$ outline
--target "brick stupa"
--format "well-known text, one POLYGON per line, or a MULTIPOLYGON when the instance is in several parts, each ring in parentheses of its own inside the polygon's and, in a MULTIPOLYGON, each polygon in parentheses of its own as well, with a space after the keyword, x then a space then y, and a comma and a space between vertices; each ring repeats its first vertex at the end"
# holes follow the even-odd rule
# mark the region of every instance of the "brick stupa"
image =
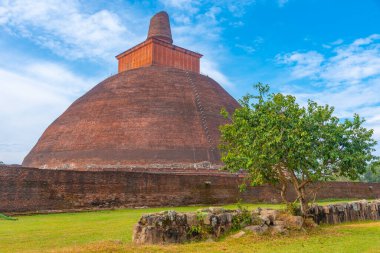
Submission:
POLYGON ((147 40, 116 56, 118 63, 118 73, 103 81, 77 100, 59 117, 48 127, 23 162, 23 166, 51 169, 95 170, 107 168, 157 170, 169 169, 215 168, 221 164, 218 146, 220 135, 218 127, 226 122, 219 112, 224 106, 230 113, 240 105, 214 80, 199 73, 201 55, 173 44, 168 14, 164 12, 160 12, 151 18, 147 40))

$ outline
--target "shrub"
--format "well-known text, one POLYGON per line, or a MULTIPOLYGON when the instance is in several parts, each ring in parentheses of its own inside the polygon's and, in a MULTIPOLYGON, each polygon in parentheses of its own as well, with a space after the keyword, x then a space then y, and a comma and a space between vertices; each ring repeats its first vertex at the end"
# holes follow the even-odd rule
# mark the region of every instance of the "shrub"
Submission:
POLYGON ((243 227, 250 225, 252 222, 252 218, 251 214, 247 208, 240 205, 240 203, 238 203, 238 212, 232 219, 232 225, 231 229, 234 230, 238 230, 242 228, 243 227))
POLYGON ((288 213, 292 215, 301 215, 301 210, 299 204, 298 204, 294 202, 288 202, 285 211, 288 213))

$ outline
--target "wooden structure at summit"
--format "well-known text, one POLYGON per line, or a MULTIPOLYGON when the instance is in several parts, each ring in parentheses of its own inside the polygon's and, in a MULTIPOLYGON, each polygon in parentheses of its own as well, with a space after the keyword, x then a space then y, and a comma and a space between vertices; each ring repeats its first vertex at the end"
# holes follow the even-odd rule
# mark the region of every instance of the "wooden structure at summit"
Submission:
POLYGON ((132 69, 154 65, 161 66, 166 66, 199 73, 200 71, 200 59, 202 55, 175 45, 173 45, 168 14, 165 12, 161 12, 152 17, 148 34, 147 40, 124 52, 116 56, 118 63, 118 73, 132 69))

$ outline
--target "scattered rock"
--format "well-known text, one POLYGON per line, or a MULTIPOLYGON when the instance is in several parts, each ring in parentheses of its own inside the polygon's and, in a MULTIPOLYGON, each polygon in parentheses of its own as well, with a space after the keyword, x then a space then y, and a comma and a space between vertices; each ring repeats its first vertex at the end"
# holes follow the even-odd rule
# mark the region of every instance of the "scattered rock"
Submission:
POLYGON ((138 206, 134 207, 134 209, 146 209, 149 207, 147 206, 138 206))
POLYGON ((209 212, 216 214, 219 214, 225 212, 225 209, 221 207, 210 207, 208 208, 209 212))
POLYGON ((314 222, 315 221, 311 218, 307 218, 304 220, 303 227, 310 228, 314 228, 318 226, 318 224, 314 222))
POLYGON ((285 224, 286 226, 285 221, 281 220, 275 220, 274 223, 274 225, 281 226, 285 226, 285 224))
POLYGON ((186 213, 187 223, 190 226, 195 226, 199 224, 199 221, 196 213, 186 213))
POLYGON ((239 238, 243 236, 244 234, 245 236, 245 232, 244 231, 240 231, 237 233, 232 235, 231 237, 237 239, 235 238, 239 238))
POLYGON ((298 230, 302 228, 304 221, 304 219, 300 216, 294 216, 287 213, 283 213, 276 218, 278 219, 274 221, 274 225, 282 226, 288 229, 293 229, 298 230))
POLYGON ((271 233, 272 235, 279 234, 287 234, 288 232, 288 230, 283 226, 279 225, 275 225, 270 228, 271 229, 271 233))
POLYGON ((244 230, 254 232, 252 233, 258 234, 262 234, 267 231, 269 227, 266 225, 261 226, 257 225, 250 225, 252 226, 248 226, 244 228, 244 230))
POLYGON ((286 224, 288 227, 289 228, 301 229, 303 224, 304 220, 301 216, 289 216, 287 222, 286 220, 286 224))
POLYGON ((203 223, 206 225, 210 225, 211 223, 211 218, 212 214, 210 213, 206 213, 208 214, 204 216, 203 219, 203 223))
POLYGON ((279 213, 279 211, 277 210, 268 209, 264 209, 260 211, 259 217, 263 220, 265 224, 269 226, 274 224, 274 222, 276 219, 279 213))

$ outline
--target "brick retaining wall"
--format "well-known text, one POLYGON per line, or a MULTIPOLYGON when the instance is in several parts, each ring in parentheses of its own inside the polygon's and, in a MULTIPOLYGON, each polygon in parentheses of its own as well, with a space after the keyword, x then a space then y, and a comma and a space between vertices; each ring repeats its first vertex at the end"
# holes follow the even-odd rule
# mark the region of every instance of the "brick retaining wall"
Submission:
MULTIPOLYGON (((271 186, 264 186, 249 188, 245 193, 240 194, 237 187, 243 178, 235 174, 223 174, 207 173, 203 174, 188 173, 175 174, 169 173, 157 173, 125 171, 78 171, 56 170, 43 170, 32 168, 0 166, 0 212, 30 212, 46 210, 62 210, 122 207, 163 206, 173 206, 197 204, 216 204, 233 203, 241 199, 248 202, 280 202, 279 192, 271 186)), ((320 187, 317 198, 380 198, 380 183, 361 183, 329 182, 320 187)), ((288 199, 294 199, 295 193, 291 189, 288 193, 288 199)))

